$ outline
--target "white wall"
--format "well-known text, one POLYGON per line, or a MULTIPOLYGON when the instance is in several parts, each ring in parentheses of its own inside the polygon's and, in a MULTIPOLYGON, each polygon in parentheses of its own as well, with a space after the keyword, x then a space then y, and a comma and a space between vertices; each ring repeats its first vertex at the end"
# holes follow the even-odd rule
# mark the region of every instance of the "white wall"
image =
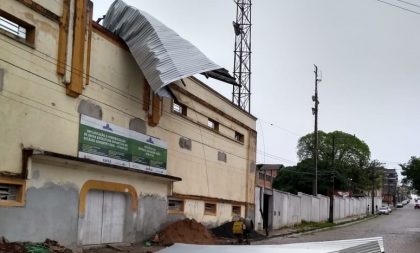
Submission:
MULTIPOLYGON (((299 224, 303 221, 314 222, 319 222, 328 221, 330 209, 330 198, 326 196, 320 195, 314 196, 305 194, 300 192, 296 195, 290 193, 273 190, 272 203, 272 210, 270 210, 272 222, 272 229, 279 229, 286 226, 291 226, 299 224)), ((371 213, 371 197, 357 198, 342 197, 334 196, 334 221, 337 221, 354 217, 362 217, 371 213)), ((263 223, 260 211, 260 189, 258 186, 255 191, 255 224, 257 230, 263 230, 263 223)), ((381 198, 376 197, 374 201, 378 208, 383 205, 381 198)))
POLYGON ((299 192, 298 195, 301 199, 301 219, 305 221, 310 221, 311 219, 312 200, 312 196, 299 192))

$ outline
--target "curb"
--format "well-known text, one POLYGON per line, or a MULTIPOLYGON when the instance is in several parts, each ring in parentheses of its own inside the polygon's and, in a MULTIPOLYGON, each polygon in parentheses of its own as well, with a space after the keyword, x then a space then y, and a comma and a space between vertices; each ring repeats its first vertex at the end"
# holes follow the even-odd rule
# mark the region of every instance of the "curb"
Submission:
POLYGON ((374 215, 372 216, 368 216, 364 218, 353 220, 341 222, 329 227, 309 229, 305 231, 296 231, 283 234, 269 236, 265 238, 260 239, 252 240, 254 242, 268 240, 273 238, 286 237, 292 235, 302 235, 310 233, 319 232, 336 228, 339 228, 348 226, 360 223, 368 220, 373 219, 378 217, 378 215, 374 215))

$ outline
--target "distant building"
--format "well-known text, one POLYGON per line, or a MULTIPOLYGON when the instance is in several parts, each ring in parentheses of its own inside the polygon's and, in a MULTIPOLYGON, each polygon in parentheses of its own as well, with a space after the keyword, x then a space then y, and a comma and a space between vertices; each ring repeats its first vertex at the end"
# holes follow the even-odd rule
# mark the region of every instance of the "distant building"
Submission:
POLYGON ((386 203, 390 205, 396 205, 397 199, 396 197, 397 193, 398 175, 395 169, 383 169, 383 186, 382 191, 383 203, 386 203))
POLYGON ((273 186, 272 188, 274 178, 276 178, 279 170, 284 167, 282 164, 257 164, 256 168, 256 179, 255 202, 256 207, 255 212, 255 217, 256 227, 258 230, 267 229, 271 229, 272 225, 273 215, 273 186))

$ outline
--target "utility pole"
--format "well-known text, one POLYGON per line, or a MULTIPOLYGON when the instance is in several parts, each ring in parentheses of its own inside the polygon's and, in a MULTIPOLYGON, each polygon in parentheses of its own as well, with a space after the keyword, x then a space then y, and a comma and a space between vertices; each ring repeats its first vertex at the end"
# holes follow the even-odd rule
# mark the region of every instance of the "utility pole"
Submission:
POLYGON ((312 95, 312 99, 315 105, 312 109, 312 112, 315 118, 314 135, 314 150, 315 170, 315 177, 313 189, 313 195, 317 197, 318 175, 318 106, 319 102, 318 97, 318 84, 321 80, 318 76, 318 68, 314 63, 315 71, 314 69, 315 77, 315 93, 313 97, 312 95))
POLYGON ((332 140, 332 158, 331 163, 333 171, 332 178, 332 191, 330 197, 330 207, 329 218, 329 222, 333 223, 334 221, 334 202, 335 184, 335 164, 334 166, 335 158, 335 135, 333 135, 332 140))
POLYGON ((374 208, 375 186, 375 175, 374 171, 375 167, 375 164, 371 164, 371 172, 372 176, 371 174, 372 180, 372 201, 371 199, 372 207, 372 212, 371 210, 372 215, 376 214, 374 212, 375 209, 374 208))

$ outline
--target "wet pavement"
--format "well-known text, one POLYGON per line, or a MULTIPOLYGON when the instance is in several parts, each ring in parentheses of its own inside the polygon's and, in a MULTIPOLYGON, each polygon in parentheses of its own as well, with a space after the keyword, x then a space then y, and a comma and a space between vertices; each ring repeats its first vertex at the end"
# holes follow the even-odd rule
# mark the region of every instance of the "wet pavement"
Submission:
POLYGON ((402 208, 394 209, 390 215, 384 215, 358 223, 342 227, 338 227, 323 231, 305 234, 286 236, 288 237, 279 237, 257 242, 254 244, 279 244, 305 242, 322 241, 333 240, 352 239, 382 236, 384 239, 385 253, 416 253, 420 252, 420 209, 415 210, 413 201, 402 208))

